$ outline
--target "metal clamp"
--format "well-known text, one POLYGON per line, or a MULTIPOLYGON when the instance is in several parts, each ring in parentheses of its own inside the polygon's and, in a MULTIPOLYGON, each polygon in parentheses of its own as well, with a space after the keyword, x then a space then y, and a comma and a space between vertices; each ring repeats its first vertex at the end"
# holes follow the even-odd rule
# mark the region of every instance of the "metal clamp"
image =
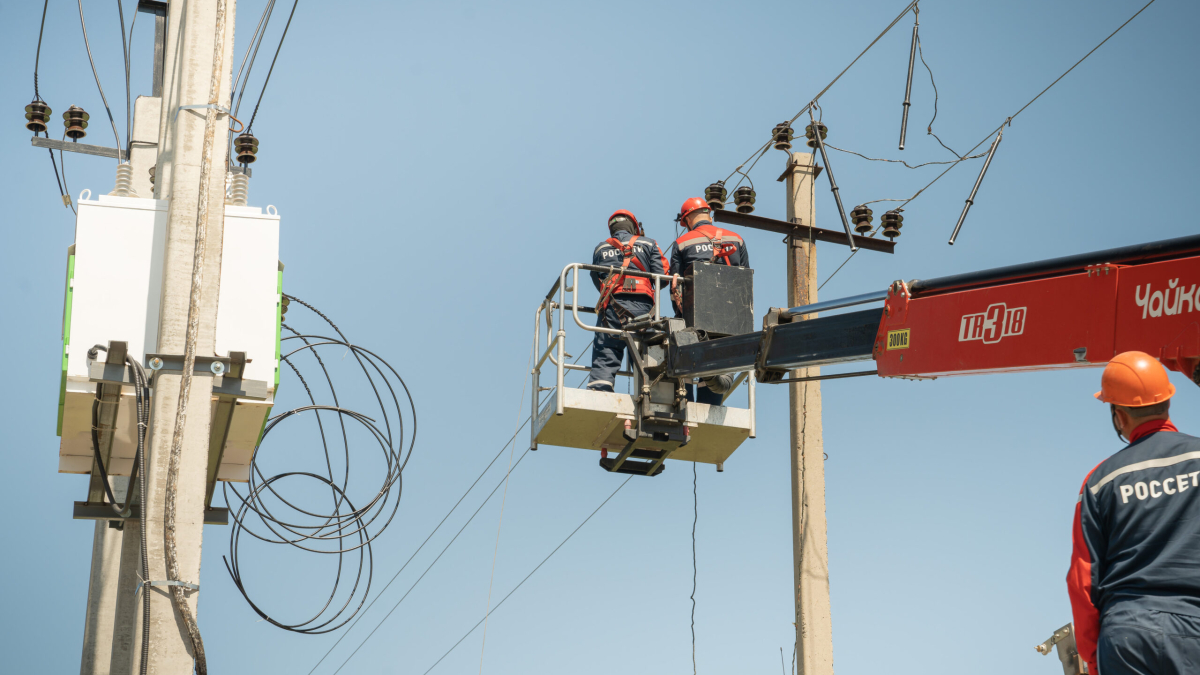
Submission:
POLYGON ((216 104, 195 104, 191 105, 184 105, 177 108, 173 121, 177 121, 178 116, 180 111, 187 109, 215 109, 219 112, 227 115, 231 114, 229 109, 216 104))
POLYGON ((135 598, 143 586, 180 586, 193 591, 199 591, 199 585, 176 580, 155 580, 151 581, 140 581, 135 589, 135 598))

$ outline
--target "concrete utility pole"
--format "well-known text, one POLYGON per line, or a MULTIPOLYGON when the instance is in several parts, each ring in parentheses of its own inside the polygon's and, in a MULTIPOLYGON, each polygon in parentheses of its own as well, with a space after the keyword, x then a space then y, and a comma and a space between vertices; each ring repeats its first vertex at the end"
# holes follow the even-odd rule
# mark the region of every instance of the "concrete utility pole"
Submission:
MULTIPOLYGON (((119 599, 118 577, 120 569, 124 530, 111 527, 109 520, 96 520, 94 527, 93 551, 85 620, 84 641, 81 662, 81 675, 109 675, 112 650, 116 609, 119 599)), ((110 478, 110 485, 114 494, 120 499, 125 495, 129 481, 128 477, 115 476, 110 478)), ((132 528, 136 528, 137 522, 133 521, 127 524, 132 528)))
MULTIPOLYGON (((169 355, 184 355, 201 200, 206 202, 207 214, 201 302, 196 317, 199 327, 196 354, 213 355, 222 251, 225 172, 228 125, 225 115, 216 120, 210 164, 204 167, 205 121, 217 113, 203 107, 210 103, 210 84, 218 67, 219 104, 227 109, 230 95, 235 0, 192 0, 170 3, 162 75, 162 99, 154 198, 170 200, 164 258, 158 352, 169 355), (203 170, 209 171, 208 192, 200 196, 203 170)), ((173 432, 180 401, 181 371, 164 369, 155 376, 146 476, 148 489, 141 506, 146 510, 146 541, 150 581, 168 580, 166 541, 173 536, 178 556, 178 580, 199 584, 200 563, 209 441, 212 377, 195 376, 186 405, 186 422, 179 459, 174 533, 168 533, 167 497, 173 432)), ((171 598, 181 587, 142 586, 151 599, 148 653, 149 673, 192 673, 194 653, 186 621, 171 598)), ((118 607, 118 615, 129 611, 131 623, 114 642, 112 673, 136 673, 141 657, 142 615, 139 596, 137 604, 118 607)), ((191 614, 195 616, 198 591, 183 592, 191 614)), ((136 564, 122 565, 122 578, 136 571, 136 564)))
MULTIPOLYGON (((834 671, 826 519, 824 464, 820 382, 813 381, 789 385, 791 409, 791 459, 796 645, 797 673, 801 675, 832 675, 834 671)), ((817 271, 815 242, 805 241, 794 234, 788 238, 788 307, 797 307, 817 302, 817 271)), ((787 183, 787 221, 815 227, 814 187, 816 172, 812 153, 792 153, 787 183)), ((819 367, 791 371, 790 377, 809 377, 819 375, 819 367)), ((814 318, 814 313, 800 319, 814 318)))

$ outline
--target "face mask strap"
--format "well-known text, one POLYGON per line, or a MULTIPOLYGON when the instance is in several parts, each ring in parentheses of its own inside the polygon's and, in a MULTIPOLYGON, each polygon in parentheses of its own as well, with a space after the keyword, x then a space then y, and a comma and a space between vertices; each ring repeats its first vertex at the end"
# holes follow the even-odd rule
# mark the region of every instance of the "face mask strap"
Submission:
POLYGON ((1124 437, 1122 430, 1118 422, 1117 413, 1117 408, 1115 404, 1110 404, 1110 410, 1113 427, 1119 439, 1126 444, 1130 442, 1124 437))

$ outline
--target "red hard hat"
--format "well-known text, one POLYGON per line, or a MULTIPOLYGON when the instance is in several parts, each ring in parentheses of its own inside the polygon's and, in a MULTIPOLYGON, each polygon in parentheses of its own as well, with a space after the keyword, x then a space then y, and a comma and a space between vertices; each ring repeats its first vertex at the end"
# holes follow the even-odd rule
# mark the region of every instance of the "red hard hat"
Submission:
POLYGON ((711 206, 702 198, 698 197, 694 197, 686 200, 680 208, 679 219, 682 222, 689 214, 698 209, 703 209, 711 211, 711 206))
POLYGON ((1102 389, 1094 395, 1100 401, 1126 407, 1142 407, 1156 404, 1172 397, 1176 390, 1169 380, 1166 370, 1155 358, 1143 352, 1129 351, 1115 356, 1106 366, 1102 376, 1102 389))
POLYGON ((625 209, 621 209, 616 211, 610 216, 608 220, 610 231, 613 221, 619 217, 624 217, 629 219, 633 224, 635 228, 635 234, 641 236, 643 233, 642 226, 633 213, 625 209))

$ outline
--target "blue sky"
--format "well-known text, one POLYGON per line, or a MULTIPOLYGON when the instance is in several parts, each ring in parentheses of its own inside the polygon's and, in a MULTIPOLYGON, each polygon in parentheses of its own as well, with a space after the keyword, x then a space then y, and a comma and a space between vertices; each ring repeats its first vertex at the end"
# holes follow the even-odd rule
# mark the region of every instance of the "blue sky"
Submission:
MULTIPOLYGON (((666 248, 678 204, 729 173, 853 58, 904 5, 897 1, 831 3, 307 3, 300 5, 254 127, 261 144, 249 203, 280 209, 285 290, 322 308, 352 338, 395 364, 415 394, 421 425, 397 517, 374 546, 377 593, 504 444, 521 418, 531 315, 563 264, 587 259, 613 209, 631 208, 666 248)), ((1099 370, 909 381, 862 378, 823 385, 835 666, 840 673, 952 673, 968 661, 976 673, 1057 672, 1059 665, 1031 648, 1071 618, 1064 585, 1074 498, 1087 471, 1119 447, 1095 392, 1099 370)), ((1197 7, 1161 0, 1016 119, 1005 137, 956 246, 945 244, 979 167, 962 165, 910 205, 895 256, 861 252, 820 293, 826 299, 881 289, 894 280, 937 276, 1195 233, 1189 198, 1196 180, 1197 7)), ((7 555, 0 557, 5 662, 14 670, 70 671, 79 663, 92 523, 70 520, 71 502, 85 496, 86 478, 57 474, 56 410, 63 270, 74 221, 60 201, 44 151, 30 149, 19 113, 31 98, 39 6, 20 2, 3 8, 0 93, 11 124, 0 138, 8 208, 0 265, 0 304, 10 384, 2 394, 9 465, 7 555)), ((687 672, 691 665, 691 466, 673 462, 661 477, 631 481, 489 620, 483 669, 490 673, 687 672)), ((696 652, 699 672, 773 673, 793 645, 786 392, 760 389, 757 438, 740 448, 721 475, 702 465, 698 481, 696 652)), ((941 95, 935 131, 959 152, 981 140, 1143 4, 1125 1, 983 2, 922 2, 920 34, 941 95)), ((499 516, 498 494, 342 672, 423 673, 484 614, 499 516)), ((524 458, 507 489, 492 602, 506 594, 620 484, 583 451, 547 447, 524 458)), ((821 100, 830 143, 875 157, 928 161, 952 157, 924 133, 934 102, 927 74, 917 65, 907 151, 895 151, 911 24, 906 17, 821 100)), ((229 530, 206 527, 199 619, 214 672, 308 672, 338 637, 292 635, 257 620, 223 569, 229 530)), ((92 113, 89 141, 111 145, 72 3, 51 3, 40 71, 41 93, 57 112, 77 103, 92 113)), ((256 601, 285 618, 319 606, 329 577, 328 563, 265 547, 242 551, 256 601)), ((908 196, 936 173, 832 154, 845 203, 908 196)), ((487 492, 473 493, 316 673, 331 674, 442 549, 487 492)), ((124 103, 116 12, 110 3, 84 3, 99 74, 123 129, 124 103)), ((784 251, 776 234, 742 232, 754 254, 758 309, 785 304, 784 251)), ((784 217, 783 154, 772 150, 753 172, 761 216, 784 217)), ((269 439, 276 471, 313 461, 313 430, 300 423, 269 439)), ((76 155, 66 157, 71 192, 111 190, 114 161, 76 155)), ((150 22, 143 15, 134 37, 133 95, 149 93, 150 22)), ((1197 388, 1173 374, 1179 392, 1173 413, 1182 431, 1200 428, 1197 388)), ((477 631, 432 672, 475 672, 482 652, 477 631)), ((235 37, 239 61, 264 2, 239 2, 235 37)), ((823 181, 818 191, 818 225, 837 227, 836 210, 823 181)), ((843 261, 845 248, 819 246, 821 280, 843 261)), ((502 477, 507 452, 481 483, 489 489, 502 477)), ((267 63, 262 54, 250 84, 255 96, 267 63)), ((267 43, 272 48, 284 21, 277 11, 267 43)), ((300 387, 284 375, 281 404, 300 387)))

